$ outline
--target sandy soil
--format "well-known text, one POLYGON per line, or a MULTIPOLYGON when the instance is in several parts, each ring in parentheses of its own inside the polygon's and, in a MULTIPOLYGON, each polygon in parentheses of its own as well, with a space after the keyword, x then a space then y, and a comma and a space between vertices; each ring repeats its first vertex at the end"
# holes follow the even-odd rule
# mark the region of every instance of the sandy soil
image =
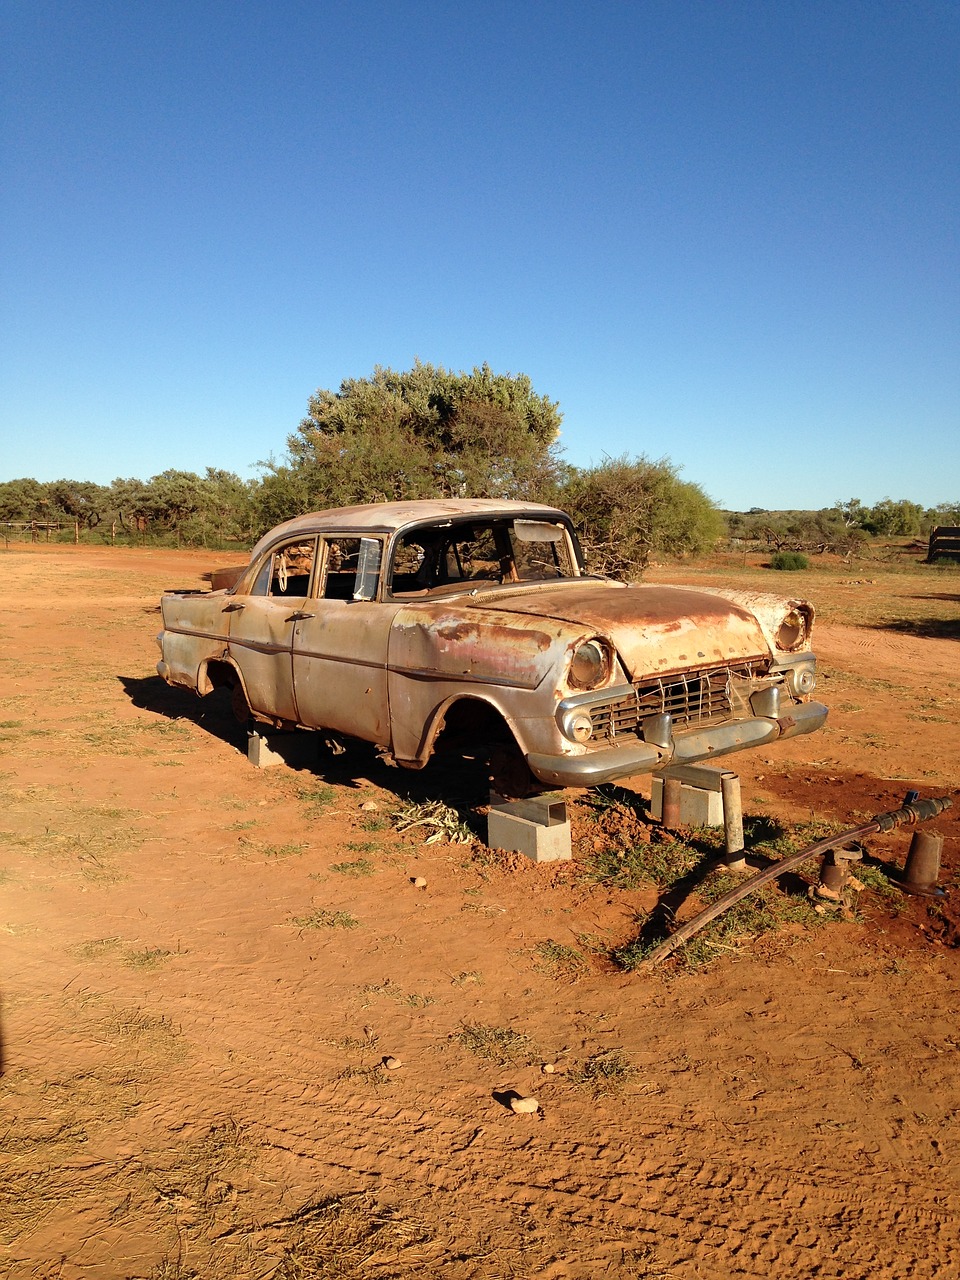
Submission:
MULTIPOLYGON (((709 967, 621 972, 606 954, 634 936, 657 891, 588 883, 584 863, 605 837, 578 809, 576 862, 541 868, 467 846, 398 835, 389 815, 408 800, 463 798, 477 778, 390 770, 362 751, 314 765, 253 771, 227 706, 167 689, 154 675, 158 594, 231 557, 113 549, 14 547, 0 554, 3 1020, 0 1275, 68 1280, 170 1280, 325 1276, 548 1277, 802 1277, 884 1280, 960 1277, 960 1046, 955 907, 868 891, 855 919, 794 926, 723 947, 709 967), (540 1113, 516 1116, 507 1106, 511 1091, 539 1098, 540 1113)), ((917 789, 924 795, 955 794, 960 770, 956 598, 918 571, 832 593, 817 645, 831 721, 823 733, 737 759, 749 827, 817 819, 853 826, 917 789), (890 611, 904 592, 935 600, 939 627, 851 626, 866 593, 890 611)), ((942 883, 960 882, 960 808, 929 825, 945 835, 942 883)), ((870 856, 903 864, 910 833, 869 839, 870 856)))

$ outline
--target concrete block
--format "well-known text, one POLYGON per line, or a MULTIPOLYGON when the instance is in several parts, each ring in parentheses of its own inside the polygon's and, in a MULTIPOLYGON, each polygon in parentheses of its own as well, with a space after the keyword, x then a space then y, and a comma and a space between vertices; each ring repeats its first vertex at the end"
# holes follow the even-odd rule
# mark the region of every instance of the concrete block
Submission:
POLYGON ((491 805, 488 815, 488 833, 487 842, 490 847, 519 852, 537 863, 572 859, 571 827, 566 815, 566 805, 555 793, 513 802, 491 805))
POLYGON ((269 737, 257 731, 249 731, 248 736, 248 760, 256 768, 260 769, 282 765, 293 767, 305 767, 315 760, 317 745, 315 735, 308 733, 279 733, 269 737))

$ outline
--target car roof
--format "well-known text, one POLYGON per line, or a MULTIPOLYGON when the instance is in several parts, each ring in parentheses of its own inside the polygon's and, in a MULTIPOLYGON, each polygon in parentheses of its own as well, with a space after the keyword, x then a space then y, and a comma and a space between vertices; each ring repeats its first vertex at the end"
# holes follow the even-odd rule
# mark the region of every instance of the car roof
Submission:
POLYGON ((429 499, 351 506, 304 514, 275 527, 258 542, 251 554, 251 559, 278 538, 329 532, 361 533, 370 532, 390 534, 404 527, 424 521, 447 521, 462 517, 481 516, 530 517, 554 520, 567 518, 562 511, 542 504, 494 499, 429 499))

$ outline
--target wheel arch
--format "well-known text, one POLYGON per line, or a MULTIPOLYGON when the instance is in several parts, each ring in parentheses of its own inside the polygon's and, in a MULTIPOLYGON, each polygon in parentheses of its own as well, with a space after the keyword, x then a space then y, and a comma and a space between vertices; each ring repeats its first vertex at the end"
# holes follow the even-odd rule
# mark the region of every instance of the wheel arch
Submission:
POLYGON ((442 749, 444 744, 475 739, 482 735, 486 741, 501 741, 508 737, 517 750, 522 750, 515 722, 506 712, 491 699, 478 694, 457 692, 446 699, 435 708, 426 725, 417 756, 417 763, 423 766, 438 748, 442 749))
POLYGON ((219 656, 206 659, 200 664, 197 676, 197 691, 200 696, 205 696, 222 687, 232 688, 238 685, 245 690, 242 674, 236 664, 227 657, 219 656))

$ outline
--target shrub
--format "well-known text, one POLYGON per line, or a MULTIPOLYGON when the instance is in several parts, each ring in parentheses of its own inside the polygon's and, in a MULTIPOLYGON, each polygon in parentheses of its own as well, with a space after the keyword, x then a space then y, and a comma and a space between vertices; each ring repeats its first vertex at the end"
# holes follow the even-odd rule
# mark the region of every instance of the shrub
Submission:
POLYGON ((809 561, 807 556, 799 552, 785 551, 780 551, 771 556, 770 567, 775 570, 792 571, 809 569, 809 561))

